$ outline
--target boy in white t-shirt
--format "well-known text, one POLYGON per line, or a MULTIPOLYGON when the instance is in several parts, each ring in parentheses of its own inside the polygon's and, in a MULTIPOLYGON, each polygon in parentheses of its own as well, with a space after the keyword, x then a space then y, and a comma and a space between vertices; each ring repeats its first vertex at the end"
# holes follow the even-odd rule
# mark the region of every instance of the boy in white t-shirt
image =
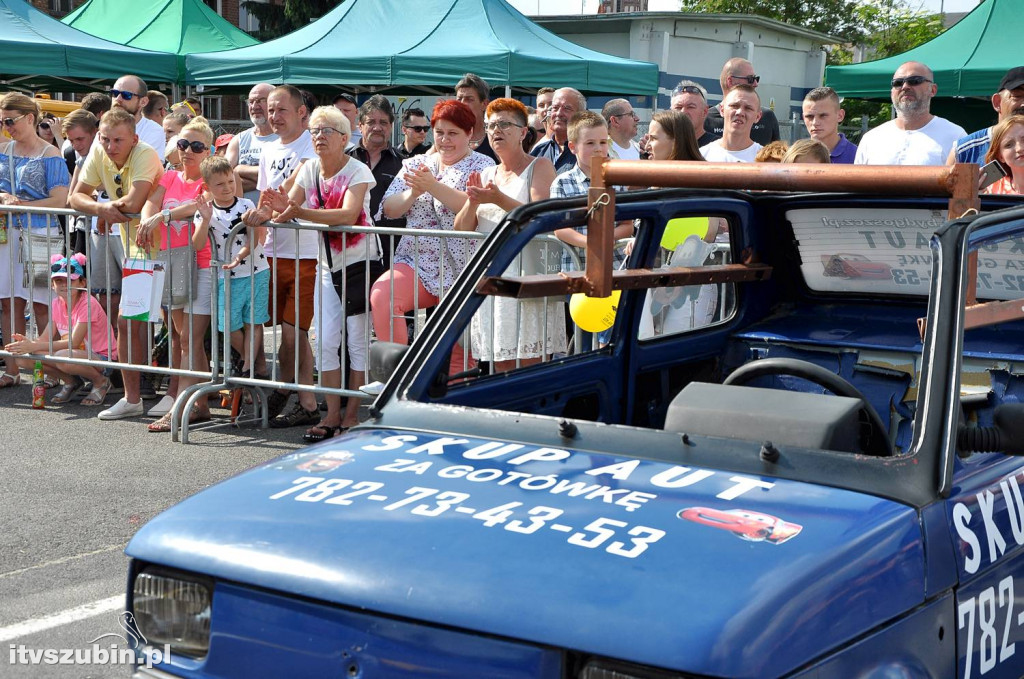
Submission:
MULTIPOLYGON (((269 320, 268 308, 270 272, 261 241, 264 236, 265 227, 248 226, 228 242, 231 230, 240 221, 243 214, 255 207, 249 199, 236 197, 235 177, 228 160, 220 156, 211 156, 202 162, 201 171, 206 189, 213 200, 207 200, 205 195, 200 198, 194 221, 197 227, 193 237, 193 244, 197 249, 207 242, 212 232, 215 249, 214 259, 224 262, 221 268, 218 289, 218 309, 219 329, 224 332, 226 326, 231 335, 231 345, 242 357, 242 371, 248 373, 250 362, 250 347, 262 345, 263 339, 263 324, 269 320), (226 309, 224 278, 230 279, 231 305, 226 309)), ((257 366, 256 377, 266 377, 266 368, 257 366)))

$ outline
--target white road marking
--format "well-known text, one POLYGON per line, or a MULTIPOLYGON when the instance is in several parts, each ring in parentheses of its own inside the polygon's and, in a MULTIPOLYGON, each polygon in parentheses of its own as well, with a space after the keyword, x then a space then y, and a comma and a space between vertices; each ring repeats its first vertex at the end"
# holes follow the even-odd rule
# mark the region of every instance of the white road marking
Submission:
POLYGON ((5 627, 0 628, 0 642, 11 640, 75 622, 112 611, 125 609, 125 597, 122 593, 115 596, 45 616, 31 619, 5 627))
POLYGON ((88 552, 83 553, 57 559, 37 564, 16 570, 0 573, 0 579, 17 575, 33 570, 66 563, 81 558, 121 549, 124 549, 126 543, 112 545, 88 552))

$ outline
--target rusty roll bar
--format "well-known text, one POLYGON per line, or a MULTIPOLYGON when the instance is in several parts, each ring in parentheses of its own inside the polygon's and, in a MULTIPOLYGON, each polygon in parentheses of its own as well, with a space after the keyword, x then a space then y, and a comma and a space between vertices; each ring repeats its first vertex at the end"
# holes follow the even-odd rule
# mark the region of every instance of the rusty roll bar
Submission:
MULTIPOLYGON (((885 195, 950 196, 948 218, 955 219, 980 206, 977 189, 979 173, 978 165, 960 164, 952 166, 881 166, 759 163, 711 163, 696 161, 626 161, 595 158, 588 200, 586 269, 583 288, 591 296, 605 297, 612 293, 612 257, 615 196, 614 185, 751 190, 846 192, 885 195)), ((974 301, 973 279, 968 302, 974 301)))

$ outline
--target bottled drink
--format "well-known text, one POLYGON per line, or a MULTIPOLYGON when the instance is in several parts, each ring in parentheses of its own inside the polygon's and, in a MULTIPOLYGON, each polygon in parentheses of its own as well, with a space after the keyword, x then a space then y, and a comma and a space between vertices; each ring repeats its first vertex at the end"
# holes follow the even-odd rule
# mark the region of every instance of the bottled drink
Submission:
POLYGON ((33 373, 33 396, 32 407, 35 409, 45 409, 45 390, 43 366, 41 360, 36 360, 33 373))
POLYGON ((0 213, 0 245, 7 244, 8 240, 7 213, 0 213))

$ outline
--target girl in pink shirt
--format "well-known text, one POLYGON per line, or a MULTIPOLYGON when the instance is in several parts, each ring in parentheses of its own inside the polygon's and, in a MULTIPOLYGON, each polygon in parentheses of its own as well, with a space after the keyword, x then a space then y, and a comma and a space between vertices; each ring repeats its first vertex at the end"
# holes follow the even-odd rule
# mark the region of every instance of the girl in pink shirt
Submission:
MULTIPOLYGON (((85 278, 86 256, 77 253, 68 259, 56 253, 51 259, 51 284, 54 294, 51 306, 49 323, 38 340, 28 340, 24 335, 12 334, 13 341, 5 348, 13 354, 50 353, 55 356, 99 360, 116 360, 116 348, 107 316, 98 300, 89 293, 85 278), (50 352, 51 339, 54 344, 50 352)), ((96 406, 102 403, 111 386, 110 379, 101 371, 89 365, 43 361, 46 375, 61 379, 65 385, 51 401, 56 404, 67 403, 82 386, 84 378, 92 383, 92 389, 83 401, 83 405, 96 406)), ((25 368, 30 361, 21 361, 25 368)))

